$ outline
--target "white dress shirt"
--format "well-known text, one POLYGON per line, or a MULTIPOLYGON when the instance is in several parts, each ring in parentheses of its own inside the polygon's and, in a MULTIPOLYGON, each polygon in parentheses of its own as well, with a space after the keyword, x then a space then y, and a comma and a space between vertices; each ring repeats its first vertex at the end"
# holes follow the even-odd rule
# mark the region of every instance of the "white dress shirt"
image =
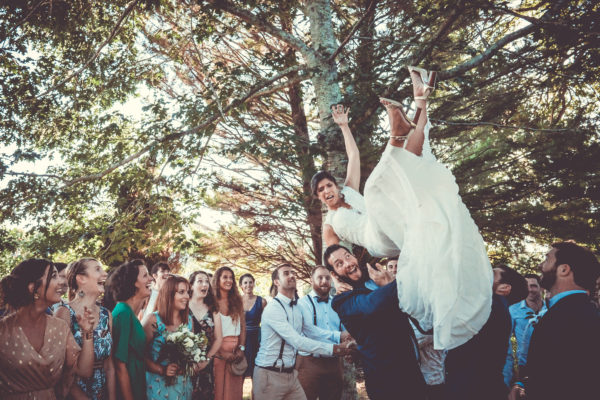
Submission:
MULTIPOLYGON (((319 297, 315 291, 311 289, 311 292, 298 300, 298 304, 302 313, 303 319, 305 322, 302 332, 304 336, 317 340, 321 340, 322 336, 322 331, 314 328, 319 328, 326 331, 330 331, 333 338, 331 342, 336 344, 340 342, 341 328, 341 323, 338 314, 331 308, 331 296, 329 296, 327 302, 319 302, 319 297), (316 326, 315 323, 315 313, 316 315, 316 326)), ((299 355, 308 356, 313 354, 299 350, 299 355)))
POLYGON ((317 327, 312 330, 319 341, 300 335, 304 327, 312 324, 312 320, 304 321, 299 305, 290 306, 291 299, 279 293, 274 300, 268 303, 263 312, 261 320, 261 338, 260 347, 255 362, 256 366, 269 367, 275 366, 280 367, 280 362, 277 362, 283 338, 285 342, 282 358, 284 368, 289 368, 295 365, 296 351, 301 350, 311 353, 332 356, 335 338, 332 331, 325 331, 317 327), (275 299, 279 299, 280 303, 275 299))

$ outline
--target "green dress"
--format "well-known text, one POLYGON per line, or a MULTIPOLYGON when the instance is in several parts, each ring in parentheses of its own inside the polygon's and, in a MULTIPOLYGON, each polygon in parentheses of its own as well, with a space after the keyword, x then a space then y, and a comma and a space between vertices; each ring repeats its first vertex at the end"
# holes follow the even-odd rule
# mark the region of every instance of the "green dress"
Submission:
POLYGON ((145 333, 141 324, 131 308, 127 303, 119 302, 114 309, 112 314, 113 318, 114 357, 126 364, 130 379, 133 395, 136 400, 146 400, 146 385, 144 359, 145 341, 146 340, 145 333))

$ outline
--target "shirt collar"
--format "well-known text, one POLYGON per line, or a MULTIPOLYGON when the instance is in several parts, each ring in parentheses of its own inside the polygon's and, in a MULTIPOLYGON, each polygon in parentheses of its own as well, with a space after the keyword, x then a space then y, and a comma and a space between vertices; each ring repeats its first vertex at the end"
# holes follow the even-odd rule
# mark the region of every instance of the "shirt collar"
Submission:
POLYGON ((284 303, 285 304, 289 306, 292 299, 280 293, 278 293, 276 297, 278 299, 284 303))
POLYGON ((574 294, 582 293, 587 295, 588 292, 584 290, 569 290, 571 291, 567 291, 559 293, 551 297, 548 301, 548 308, 550 308, 555 304, 561 299, 567 296, 574 294))
MULTIPOLYGON (((309 293, 309 294, 312 298, 319 299, 320 297, 313 288, 309 293)), ((331 296, 329 295, 328 294, 328 298, 331 299, 331 296)))

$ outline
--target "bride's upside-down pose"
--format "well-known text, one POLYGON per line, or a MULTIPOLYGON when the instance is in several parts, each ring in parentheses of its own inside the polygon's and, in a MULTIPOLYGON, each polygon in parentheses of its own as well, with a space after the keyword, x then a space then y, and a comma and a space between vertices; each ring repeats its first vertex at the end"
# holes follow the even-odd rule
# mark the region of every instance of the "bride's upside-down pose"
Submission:
POLYGON ((380 100, 387 109, 391 131, 390 141, 379 162, 366 181, 363 197, 359 192, 360 174, 360 160, 359 151, 348 125, 348 111, 341 106, 332 107, 333 120, 341 127, 348 157, 347 175, 343 188, 339 189, 333 176, 325 171, 320 171, 312 178, 311 185, 313 192, 328 208, 323 234, 327 245, 338 243, 342 240, 364 246, 371 255, 379 257, 400 255, 396 277, 400 307, 419 321, 422 329, 433 329, 435 349, 451 349, 464 343, 479 331, 487 320, 491 309, 492 271, 480 233, 458 193, 458 187, 451 172, 436 160, 429 147, 428 137, 430 125, 428 121, 426 99, 433 89, 435 74, 409 67, 417 110, 414 121, 409 121, 397 102, 386 99, 380 100))

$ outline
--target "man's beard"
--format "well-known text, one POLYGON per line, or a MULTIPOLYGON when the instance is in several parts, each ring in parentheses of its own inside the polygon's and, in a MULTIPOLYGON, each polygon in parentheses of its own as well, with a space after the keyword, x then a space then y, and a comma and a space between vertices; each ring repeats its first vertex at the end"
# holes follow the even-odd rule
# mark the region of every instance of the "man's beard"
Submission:
POLYGON ((345 276, 339 276, 340 281, 341 281, 350 285, 354 289, 362 287, 364 287, 365 282, 369 280, 368 270, 367 269, 366 265, 364 266, 360 266, 359 264, 358 268, 361 272, 361 276, 359 280, 353 280, 345 276))
POLYGON ((542 275, 540 285, 543 289, 549 290, 553 287, 557 279, 557 269, 555 265, 552 270, 548 272, 542 272, 542 275))

